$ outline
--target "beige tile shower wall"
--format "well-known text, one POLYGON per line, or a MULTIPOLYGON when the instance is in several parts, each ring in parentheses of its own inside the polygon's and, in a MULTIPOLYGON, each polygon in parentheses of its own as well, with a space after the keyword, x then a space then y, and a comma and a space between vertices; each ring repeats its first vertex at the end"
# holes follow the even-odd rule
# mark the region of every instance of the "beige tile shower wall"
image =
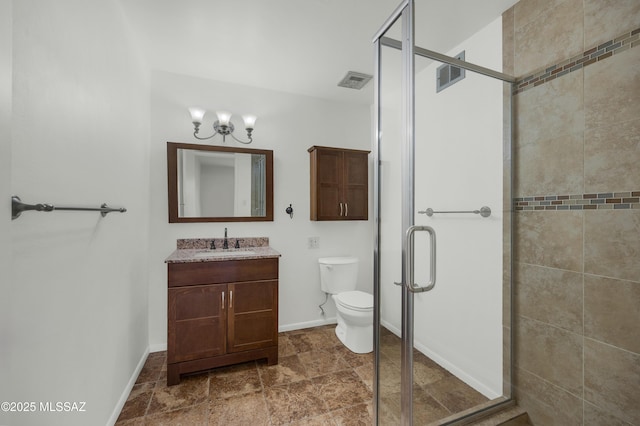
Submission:
POLYGON ((585 46, 594 46, 616 37, 626 29, 634 29, 640 27, 640 2, 636 0, 584 0, 584 10, 585 46))
MULTIPOLYGON (((583 21, 582 0, 570 0, 547 2, 536 1, 536 11, 543 10, 536 17, 525 24, 515 28, 515 40, 516 44, 515 59, 515 68, 516 76, 523 75, 528 72, 573 56, 583 48, 583 21), (550 45, 554 49, 549 49, 550 45), (544 5, 548 6, 545 10, 544 5)), ((516 26, 519 21, 527 21, 522 17, 523 13, 518 4, 515 8, 516 26)), ((523 0, 527 3, 531 3, 531 0, 523 0)), ((531 13, 530 9, 526 12, 531 13)))
POLYGON ((584 100, 582 71, 573 73, 517 95, 515 105, 515 117, 517 142, 514 152, 515 167, 521 172, 515 174, 515 186, 516 194, 552 194, 557 193, 568 194, 581 193, 584 187, 583 158, 584 100), (535 126, 530 126, 526 123, 539 123, 535 126))
MULTIPOLYGON (((640 204, 622 201, 606 210, 586 210, 586 200, 566 210, 517 211, 514 222, 514 393, 519 404, 526 409, 535 425, 640 425, 640 204)), ((522 0, 503 15, 504 59, 505 72, 513 72, 518 79, 550 72, 553 78, 548 81, 542 76, 514 94, 514 198, 558 194, 575 194, 578 201, 585 194, 613 194, 640 190, 640 49, 637 39, 640 26, 640 2, 636 0, 522 0), (610 41, 612 52, 601 51, 594 61, 583 54, 610 41), (584 57, 573 70, 561 73, 558 68, 584 57)))

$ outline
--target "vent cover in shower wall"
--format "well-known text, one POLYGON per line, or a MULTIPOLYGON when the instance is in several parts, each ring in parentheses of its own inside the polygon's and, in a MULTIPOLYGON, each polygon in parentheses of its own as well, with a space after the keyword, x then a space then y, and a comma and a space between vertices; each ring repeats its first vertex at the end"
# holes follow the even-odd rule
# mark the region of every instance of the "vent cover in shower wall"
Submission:
MULTIPOLYGON (((448 64, 444 64, 437 68, 436 77, 436 91, 439 92, 448 87, 461 80, 465 78, 465 69, 448 64)), ((459 54, 455 56, 455 58, 464 61, 465 57, 465 53, 464 51, 459 54)))
POLYGON ((366 74, 355 72, 350 70, 345 76, 338 84, 339 87, 343 87, 348 88, 360 90, 370 81, 373 76, 366 74))

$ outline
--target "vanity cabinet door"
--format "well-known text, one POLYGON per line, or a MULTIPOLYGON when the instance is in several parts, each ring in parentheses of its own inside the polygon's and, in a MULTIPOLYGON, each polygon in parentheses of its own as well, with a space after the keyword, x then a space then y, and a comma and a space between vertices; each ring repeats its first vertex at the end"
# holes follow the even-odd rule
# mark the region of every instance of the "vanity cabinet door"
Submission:
POLYGON ((340 205, 342 202, 343 175, 342 170, 342 152, 334 150, 317 150, 314 157, 312 153, 312 174, 315 175, 312 179, 312 195, 311 199, 312 207, 311 215, 313 220, 320 220, 341 219, 340 205))
POLYGON ((309 149, 310 155, 310 190, 311 194, 310 219, 318 221, 327 220, 368 220, 368 151, 313 146, 309 149))
POLYGON ((174 288, 169 288, 168 295, 168 363, 180 362, 226 354, 226 345, 227 313, 225 308, 227 293, 227 285, 204 285, 174 288))
POLYGON ((274 280, 264 281, 246 282, 229 284, 228 317, 229 322, 227 340, 229 353, 272 347, 277 345, 278 317, 278 281, 274 280))
POLYGON ((368 220, 368 153, 345 151, 343 156, 344 188, 345 212, 344 210, 345 219, 350 220, 368 220))

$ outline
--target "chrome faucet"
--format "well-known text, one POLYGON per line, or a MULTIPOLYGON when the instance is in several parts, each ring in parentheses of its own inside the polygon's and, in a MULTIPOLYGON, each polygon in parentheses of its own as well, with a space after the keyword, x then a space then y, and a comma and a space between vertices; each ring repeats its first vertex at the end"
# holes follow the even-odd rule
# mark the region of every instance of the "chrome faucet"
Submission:
POLYGON ((227 229, 225 226, 224 240, 223 245, 223 249, 228 249, 228 242, 227 233, 227 229))

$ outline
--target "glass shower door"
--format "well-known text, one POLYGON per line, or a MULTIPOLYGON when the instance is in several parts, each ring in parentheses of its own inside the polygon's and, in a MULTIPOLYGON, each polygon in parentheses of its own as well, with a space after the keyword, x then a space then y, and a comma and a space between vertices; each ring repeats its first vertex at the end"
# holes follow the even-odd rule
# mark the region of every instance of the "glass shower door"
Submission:
MULTIPOLYGON (((381 284, 374 286, 376 335, 376 359, 377 375, 376 386, 377 416, 379 425, 399 425, 402 409, 402 310, 403 290, 401 285, 396 284, 402 280, 402 207, 403 202, 401 149, 403 137, 402 116, 403 118, 402 62, 403 58, 401 50, 380 45, 378 50, 377 99, 379 100, 377 110, 379 143, 376 153, 378 167, 375 171, 378 185, 374 202, 378 209, 376 255, 378 260, 376 281, 381 284)), ((389 28, 383 35, 400 41, 402 35, 402 21, 400 17, 389 28)))
POLYGON ((509 129, 510 125, 509 84, 500 80, 508 77, 483 68, 501 69, 501 21, 494 22, 446 56, 413 45, 414 31, 413 1, 406 1, 389 20, 377 38, 376 125, 377 129, 375 211, 377 230, 375 261, 376 384, 375 391, 377 420, 380 425, 410 425, 453 420, 502 403, 510 398, 510 292, 510 196, 509 129), (453 68, 459 47, 468 62, 482 55, 483 67, 453 68), (451 81, 443 86, 439 81, 448 76, 451 81))

